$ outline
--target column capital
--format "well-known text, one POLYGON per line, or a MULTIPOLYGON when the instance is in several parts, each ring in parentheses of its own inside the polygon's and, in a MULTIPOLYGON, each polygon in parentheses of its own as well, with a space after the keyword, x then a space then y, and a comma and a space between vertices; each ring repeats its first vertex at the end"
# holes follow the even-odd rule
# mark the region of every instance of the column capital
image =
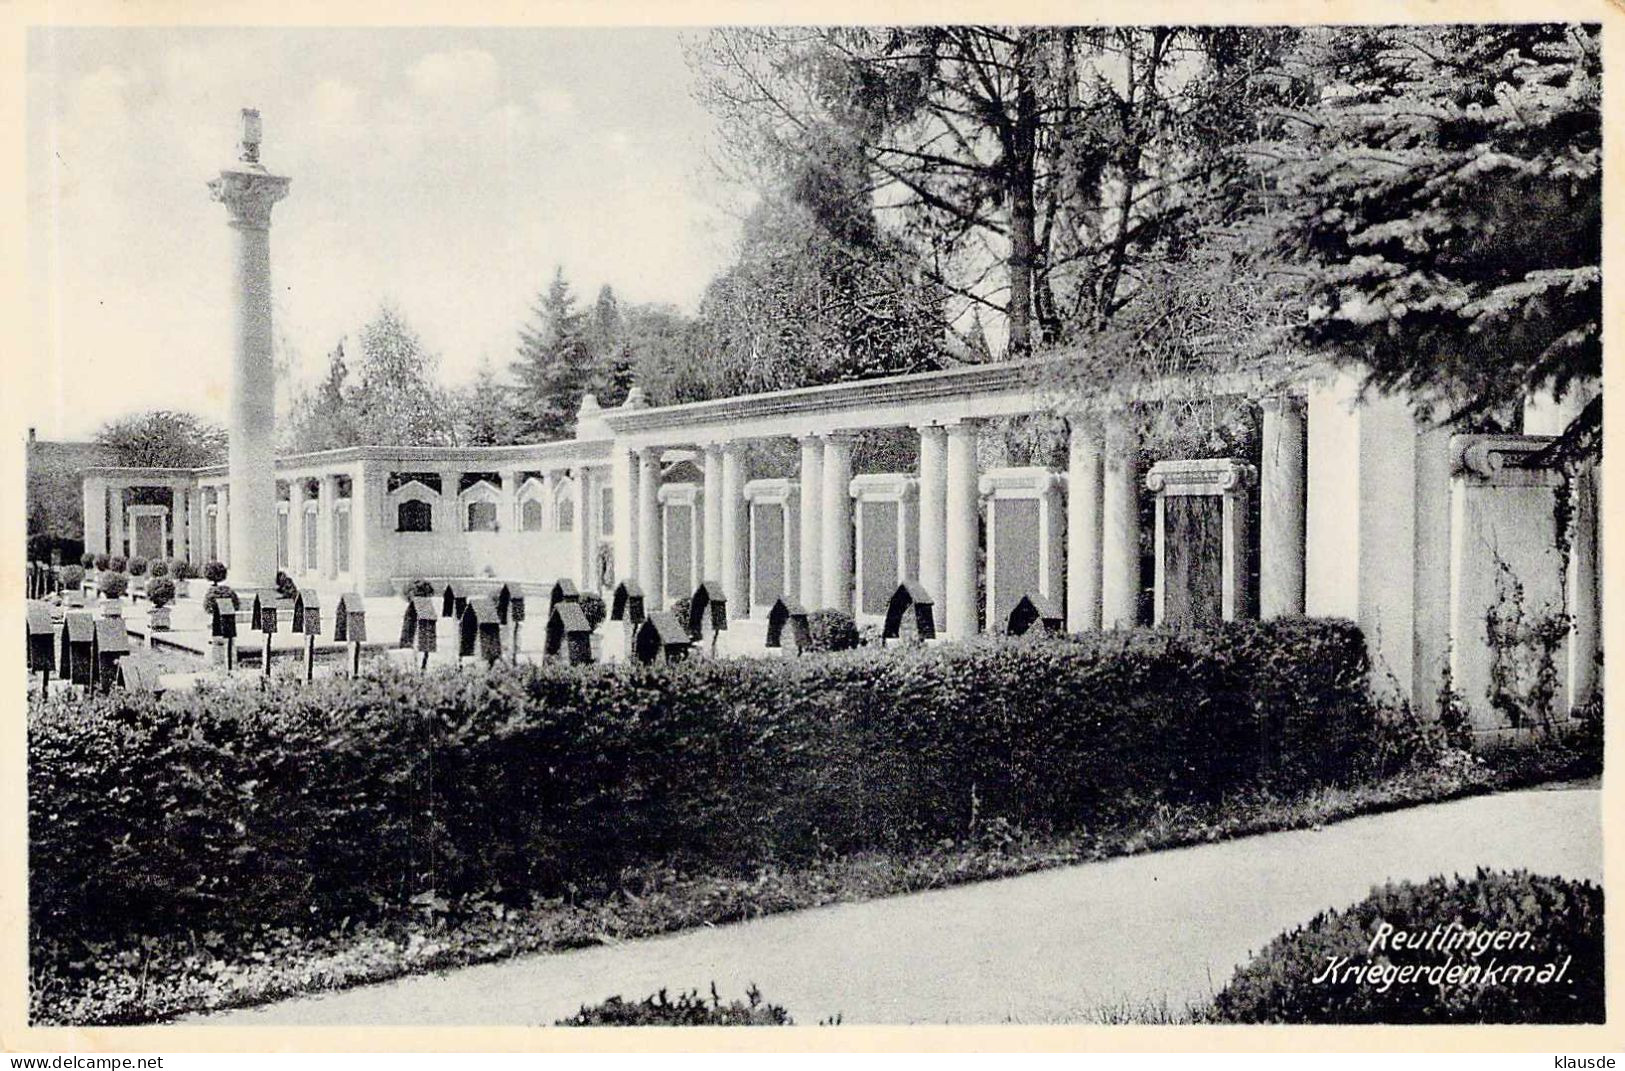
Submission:
POLYGON ((1306 399, 1301 395, 1284 391, 1261 396, 1257 402, 1263 411, 1275 415, 1301 415, 1306 409, 1306 399))
POLYGON ((212 199, 227 206, 230 225, 240 228, 264 230, 269 228, 272 206, 287 195, 291 179, 285 176, 272 175, 259 165, 247 165, 243 168, 222 170, 218 178, 209 181, 208 186, 212 199))

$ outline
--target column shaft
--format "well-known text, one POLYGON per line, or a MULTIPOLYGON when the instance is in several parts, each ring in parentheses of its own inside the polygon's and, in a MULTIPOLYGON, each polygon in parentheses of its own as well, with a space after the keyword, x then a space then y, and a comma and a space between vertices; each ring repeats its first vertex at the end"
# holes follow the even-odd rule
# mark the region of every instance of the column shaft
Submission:
POLYGON ((277 506, 274 448, 275 373, 272 352, 272 307, 268 228, 236 220, 231 224, 235 240, 233 317, 235 342, 228 463, 231 484, 229 532, 234 584, 241 589, 271 586, 276 572, 277 506))
POLYGON ((83 510, 83 535, 86 552, 93 554, 108 553, 108 520, 107 487, 105 479, 87 476, 82 482, 83 510))
POLYGON ((933 424, 920 427, 919 464, 919 511, 918 524, 919 580, 934 599, 934 615, 937 629, 942 632, 946 623, 946 475, 947 431, 942 427, 933 424))
POLYGON ((720 516, 721 538, 720 556, 721 582, 727 597, 730 616, 748 617, 749 587, 748 559, 749 533, 743 495, 745 469, 742 443, 729 443, 722 447, 722 470, 720 516))
POLYGON ((822 488, 821 515, 821 586, 823 606, 849 613, 853 612, 853 549, 852 504, 850 496, 852 440, 849 436, 836 433, 825 437, 821 477, 822 488))
POLYGON ((305 477, 289 477, 289 505, 287 535, 287 572, 289 576, 297 579, 305 576, 307 561, 305 542, 305 504, 307 500, 305 490, 305 477))
POLYGON ((1067 501, 1067 594, 1066 617, 1068 630, 1075 632, 1099 629, 1101 624, 1102 544, 1102 472, 1104 445, 1099 428, 1079 420, 1070 432, 1067 501))
POLYGON ((617 583, 636 576, 636 484, 637 470, 635 453, 617 443, 611 454, 611 479, 613 535, 613 566, 617 583))
POLYGON ((808 610, 822 607, 822 483, 823 449, 821 440, 814 435, 799 439, 800 451, 799 488, 800 504, 799 601, 808 610))
POLYGON ((110 535, 110 553, 114 556, 126 556, 125 539, 125 487, 113 487, 109 493, 111 514, 110 535))
POLYGON ((1302 403, 1291 397, 1266 398, 1262 404, 1262 462, 1260 474, 1259 611, 1262 618, 1301 614, 1304 610, 1306 489, 1305 485, 1306 429, 1302 403))
POLYGON ((596 547, 592 529, 592 504, 597 494, 597 481, 589 468, 582 466, 577 469, 577 495, 574 503, 576 552, 578 562, 577 581, 582 591, 597 590, 598 586, 596 547))
POLYGON ((638 531, 637 576, 647 598, 646 606, 651 610, 667 609, 662 576, 660 508, 658 497, 660 478, 660 450, 646 447, 639 452, 638 471, 638 531))
POLYGON ((1140 589, 1140 538, 1138 452, 1132 432, 1124 418, 1116 418, 1108 430, 1102 477, 1102 529, 1101 624, 1108 628, 1131 627, 1137 624, 1140 589))
POLYGON ((724 467, 722 447, 716 443, 703 446, 703 486, 702 491, 703 525, 700 537, 703 554, 704 575, 701 579, 722 581, 723 575, 723 529, 724 467))
POLYGON ((978 633, 977 607, 978 553, 978 506, 977 423, 962 421, 947 428, 945 459, 945 624, 947 637, 953 639, 970 638, 978 633))

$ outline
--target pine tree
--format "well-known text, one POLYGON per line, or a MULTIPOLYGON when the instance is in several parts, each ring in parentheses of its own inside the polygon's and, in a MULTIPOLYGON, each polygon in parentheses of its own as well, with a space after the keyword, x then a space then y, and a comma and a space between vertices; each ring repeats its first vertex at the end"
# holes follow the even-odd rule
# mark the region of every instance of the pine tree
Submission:
POLYGON ((457 444, 465 446, 507 445, 520 441, 510 389, 498 380, 489 362, 482 361, 472 383, 454 394, 453 402, 456 415, 457 444))
MULTIPOLYGON (((1301 111, 1284 113, 1278 136, 1256 146, 1271 193, 1278 248, 1310 269, 1310 308, 1299 336, 1308 344, 1367 370, 1375 386, 1409 392, 1462 426, 1514 407, 1528 394, 1545 390, 1560 394, 1578 381, 1595 380, 1601 373, 1601 140, 1599 28, 1575 23, 1328 30, 1306 37, 1294 75, 1312 88, 1301 111)), ((1600 449, 1600 397, 1564 436, 1586 451, 1600 449)))
POLYGON ((585 316, 575 307, 575 300, 560 266, 547 290, 539 295, 532 309, 532 321, 521 328, 517 359, 510 365, 517 393, 517 421, 519 436, 530 441, 572 438, 582 395, 592 387, 596 367, 585 316))

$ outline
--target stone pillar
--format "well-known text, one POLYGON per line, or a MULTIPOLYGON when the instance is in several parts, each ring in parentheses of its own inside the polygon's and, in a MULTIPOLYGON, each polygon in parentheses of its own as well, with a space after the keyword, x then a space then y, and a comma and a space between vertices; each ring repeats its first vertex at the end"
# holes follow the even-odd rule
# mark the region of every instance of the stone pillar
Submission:
POLYGON ((799 438, 800 452, 799 489, 800 497, 800 560, 798 598, 802 606, 809 610, 822 607, 822 551, 823 449, 821 440, 815 436, 799 438))
POLYGON ((1101 625, 1102 543, 1102 472, 1104 445, 1099 427, 1080 419, 1073 422, 1069 439, 1067 518, 1067 587, 1066 626, 1072 633, 1099 629, 1101 625))
POLYGON ((289 477, 289 503, 287 536, 288 544, 288 557, 287 572, 289 576, 299 580, 305 575, 307 562, 305 543, 305 529, 306 477, 289 477))
POLYGON ((976 455, 978 422, 966 420, 948 426, 945 456, 945 636, 951 639, 962 639, 977 635, 978 522, 979 478, 976 455))
MULTIPOLYGON (((230 518, 231 496, 229 484, 221 484, 217 491, 217 519, 219 526, 217 533, 218 552, 220 556, 218 560, 229 569, 232 563, 231 552, 231 522, 230 518)), ((234 585, 235 577, 229 579, 234 585)))
POLYGON ((1574 476, 1571 489, 1573 512, 1570 533, 1570 555, 1567 591, 1572 628, 1569 644, 1569 691, 1571 708, 1586 703, 1595 693, 1599 668, 1597 658, 1601 645, 1600 537, 1601 515, 1598 490, 1601 484, 1601 464, 1583 469, 1574 476))
POLYGON ((240 163, 224 170, 209 185, 213 199, 226 205, 235 239, 233 283, 234 358, 231 393, 228 464, 232 488, 230 533, 234 585, 240 589, 271 586, 275 575, 277 506, 274 465, 275 374, 273 348, 269 229, 272 206, 286 195, 290 179, 270 174, 259 162, 260 124, 258 111, 244 108, 240 163))
POLYGON ((1306 427, 1302 401, 1292 396, 1275 396, 1262 400, 1262 449, 1260 477, 1259 588, 1259 612, 1262 619, 1304 613, 1306 485, 1306 427))
POLYGON ((658 496, 660 477, 660 449, 646 446, 638 453, 638 539, 636 576, 643 588, 646 598, 646 607, 649 611, 665 609, 661 554, 660 511, 658 496))
POLYGON ((171 549, 164 556, 179 559, 185 558, 189 538, 188 523, 189 512, 187 506, 188 489, 185 484, 175 483, 170 486, 171 497, 170 528, 171 549))
POLYGON ((933 611, 938 633, 944 631, 946 620, 946 547, 946 429, 939 425, 920 426, 918 502, 919 506, 919 580, 933 598, 933 611))
POLYGON ((437 507, 434 512, 434 531, 439 532, 458 532, 463 530, 465 526, 460 507, 460 483, 463 475, 461 470, 442 469, 436 472, 441 485, 437 507))
POLYGON ((1139 484, 1136 478, 1138 449, 1133 430, 1126 416, 1118 416, 1111 421, 1106 431, 1102 481, 1102 531, 1101 624, 1106 628, 1131 627, 1137 624, 1140 587, 1140 522, 1138 504, 1139 484))
POLYGON ((611 478, 613 522, 613 560, 616 582, 635 577, 636 561, 636 482, 637 470, 635 453, 617 443, 611 454, 611 478))
POLYGON ((114 556, 126 556, 125 539, 125 501, 126 489, 120 485, 110 489, 111 516, 110 535, 110 553, 114 556))
POLYGON ((836 609, 850 614, 853 610, 853 546, 852 505, 849 491, 852 475, 852 437, 849 433, 835 432, 825 435, 821 475, 822 489, 821 504, 821 602, 824 608, 836 609))
POLYGON ((744 443, 730 442, 722 447, 722 471, 720 513, 720 579, 727 597, 730 615, 748 616, 749 590, 749 532, 743 494, 745 479, 744 443))
POLYGON ((104 477, 84 477, 82 485, 83 507, 83 533, 86 552, 91 554, 108 553, 108 525, 107 482, 104 477))
POLYGON ((721 580, 723 573, 723 522, 724 474, 723 451, 719 444, 705 444, 703 448, 703 485, 701 493, 703 512, 703 524, 700 538, 703 557, 704 580, 721 580))
POLYGON ((187 560, 200 567, 205 559, 206 538, 204 534, 205 516, 203 512, 202 487, 194 485, 189 489, 188 500, 188 555, 187 560))
POLYGON ((364 596, 391 594, 391 564, 385 543, 385 514, 387 495, 387 472, 362 465, 351 471, 350 548, 352 588, 364 596))
POLYGON ((582 591, 597 590, 597 564, 592 522, 592 505, 598 493, 597 481, 592 471, 583 465, 577 468, 577 492, 574 504, 575 540, 578 565, 577 581, 582 591))
POLYGON ((317 525, 318 565, 318 576, 325 580, 336 579, 337 573, 334 527, 338 498, 338 478, 335 474, 321 476, 319 486, 317 525))

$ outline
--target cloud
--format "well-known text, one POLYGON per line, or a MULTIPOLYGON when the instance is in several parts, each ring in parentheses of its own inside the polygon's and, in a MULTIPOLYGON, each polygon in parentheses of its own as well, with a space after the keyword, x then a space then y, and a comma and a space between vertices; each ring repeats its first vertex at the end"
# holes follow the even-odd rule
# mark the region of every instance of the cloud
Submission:
POLYGON ((338 79, 325 79, 313 88, 310 95, 310 112, 308 118, 317 128, 341 128, 353 125, 359 118, 361 110, 361 92, 356 88, 338 79))
POLYGON ((495 102, 500 84, 500 71, 496 59, 488 52, 476 48, 426 54, 409 70, 409 77, 414 89, 420 96, 448 105, 483 107, 495 102))
POLYGON ((542 117, 550 119, 560 119, 572 116, 577 112, 577 104, 574 94, 565 89, 557 87, 543 87, 536 92, 533 99, 537 110, 542 117))

